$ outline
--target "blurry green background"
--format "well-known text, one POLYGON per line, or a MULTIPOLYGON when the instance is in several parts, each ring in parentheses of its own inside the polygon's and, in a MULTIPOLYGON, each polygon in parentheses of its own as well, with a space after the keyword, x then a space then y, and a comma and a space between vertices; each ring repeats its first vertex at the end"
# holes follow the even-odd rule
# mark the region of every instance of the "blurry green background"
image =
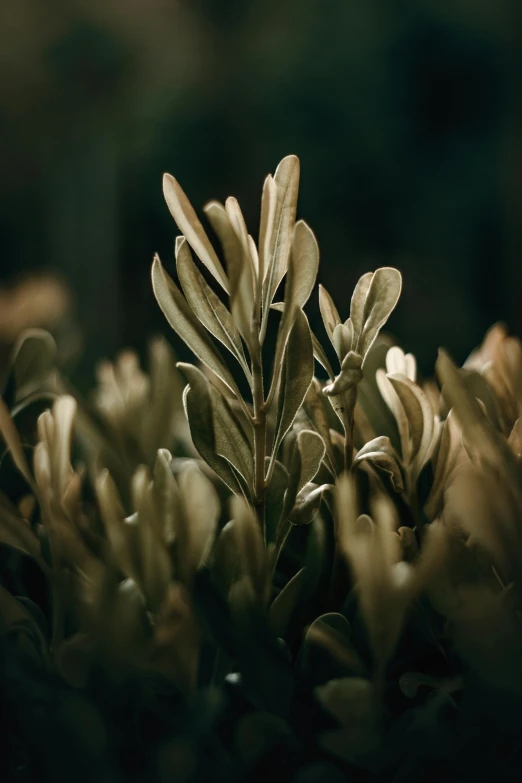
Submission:
MULTIPOLYGON (((148 270, 155 250, 172 272, 175 227, 161 196, 162 172, 174 173, 197 208, 211 198, 239 197, 251 232, 256 236, 262 179, 287 153, 297 153, 303 166, 299 213, 316 231, 322 254, 320 277, 346 318, 352 288, 360 274, 381 264, 396 264, 404 274, 404 295, 390 326, 428 371, 441 343, 462 361, 493 320, 504 318, 515 332, 521 333, 522 167, 522 2, 515 0, 132 0, 2 0, 0 7, 0 285, 7 285, 34 270, 52 270, 70 285, 85 343, 82 371, 90 374, 95 360, 129 344, 143 350, 150 335, 165 328, 152 294, 148 270)), ((312 321, 317 323, 317 303, 309 305, 312 321)))

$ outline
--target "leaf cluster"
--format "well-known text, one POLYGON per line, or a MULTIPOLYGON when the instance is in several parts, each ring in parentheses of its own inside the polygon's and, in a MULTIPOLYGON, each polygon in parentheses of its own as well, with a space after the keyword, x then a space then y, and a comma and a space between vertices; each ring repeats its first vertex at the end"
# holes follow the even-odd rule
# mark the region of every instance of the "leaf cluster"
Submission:
POLYGON ((175 276, 154 258, 151 284, 168 323, 194 354, 194 363, 178 363, 166 340, 151 342, 147 371, 131 351, 99 365, 97 389, 84 401, 56 369, 53 338, 39 329, 26 332, 14 348, 0 401, 0 650, 4 699, 14 717, 4 720, 13 750, 5 759, 5 779, 150 781, 261 780, 270 775, 291 781, 508 779, 521 773, 522 518, 522 344, 496 325, 461 369, 441 351, 434 380, 419 379, 415 360, 381 332, 399 299, 402 275, 388 266, 363 275, 352 294, 349 318, 343 321, 329 293, 319 285, 318 296, 326 339, 312 333, 303 308, 315 290, 320 255, 313 232, 297 215, 299 160, 289 155, 264 182, 256 243, 234 198, 208 204, 203 211, 223 251, 219 254, 178 182, 166 174, 163 194, 181 234, 175 242, 175 276), (275 347, 266 338, 274 322, 275 347))

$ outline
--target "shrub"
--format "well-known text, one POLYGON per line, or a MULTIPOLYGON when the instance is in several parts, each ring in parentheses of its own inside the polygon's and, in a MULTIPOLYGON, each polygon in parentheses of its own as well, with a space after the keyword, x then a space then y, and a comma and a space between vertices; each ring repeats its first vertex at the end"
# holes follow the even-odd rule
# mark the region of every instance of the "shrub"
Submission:
POLYGON ((176 363, 172 350, 163 339, 151 343, 148 372, 131 351, 99 366, 97 390, 83 402, 56 368, 54 339, 41 329, 24 332, 15 347, 0 400, 0 428, 6 445, 0 464, 0 613, 4 731, 11 748, 3 758, 5 780, 187 781, 221 780, 360 781, 502 780, 521 772, 522 630, 522 493, 520 411, 522 400, 522 346, 498 324, 460 370, 442 350, 436 364, 437 381, 418 379, 415 360, 381 332, 400 297, 401 275, 395 268, 380 268, 361 277, 352 295, 349 317, 343 322, 329 293, 319 285, 319 304, 326 336, 313 334, 303 309, 315 288, 320 252, 312 230, 296 216, 300 161, 290 155, 264 183, 257 245, 249 233, 236 199, 209 203, 203 210, 224 251, 221 260, 178 182, 166 174, 164 196, 181 234, 176 240, 177 285, 156 256, 151 272, 155 296, 171 327, 190 348, 198 364, 176 363), (327 379, 314 378, 314 362, 327 379))

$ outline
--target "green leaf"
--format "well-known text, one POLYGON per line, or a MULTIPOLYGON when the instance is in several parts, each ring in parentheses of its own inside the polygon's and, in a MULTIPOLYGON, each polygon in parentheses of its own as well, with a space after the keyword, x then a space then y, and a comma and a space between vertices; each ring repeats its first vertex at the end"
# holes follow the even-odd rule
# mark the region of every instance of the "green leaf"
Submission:
POLYGON ((260 224, 259 235, 259 279, 261 286, 270 268, 271 250, 271 245, 275 222, 277 208, 278 192, 278 188, 276 183, 272 176, 268 175, 265 180, 262 194, 260 224))
POLYGON ((289 474, 289 484, 285 498, 284 515, 288 516, 294 506, 296 498, 301 489, 314 478, 320 466, 325 453, 324 441, 319 434, 311 430, 300 430, 293 450, 289 474))
POLYGON ((234 522, 233 529, 240 558, 243 564, 244 574, 249 580, 256 595, 264 602, 268 586, 267 558, 265 546, 258 521, 252 510, 246 503, 243 498, 233 497, 230 502, 232 518, 234 522))
MULTIPOLYGON (((288 486, 289 477, 288 472, 282 463, 275 459, 272 475, 267 489, 265 503, 265 517, 266 535, 267 543, 275 542, 277 527, 283 511, 284 503, 284 496, 288 486)), ((268 462, 269 458, 265 461, 268 462)))
POLYGON ((434 432, 434 417, 433 410, 429 401, 422 389, 405 376, 401 375, 390 375, 389 378, 400 400, 408 420, 412 449, 414 476, 416 478, 429 456, 434 432))
POLYGON ((334 459, 328 419, 323 403, 324 395, 320 393, 321 389, 318 381, 314 377, 303 402, 304 409, 315 429, 324 441, 327 453, 330 459, 330 466, 333 470, 334 463, 334 459))
POLYGON ((339 613, 331 612, 321 615, 315 619, 306 632, 300 655, 300 663, 306 678, 317 684, 323 683, 337 676, 354 675, 361 675, 366 673, 366 668, 353 645, 351 628, 347 619, 339 613))
POLYGON ((98 476, 95 483, 95 490, 101 515, 105 528, 107 539, 110 545, 116 564, 126 577, 130 577, 136 580, 138 578, 136 565, 134 561, 128 526, 124 523, 125 513, 115 485, 109 471, 105 469, 98 476))
POLYGON ((56 393, 37 393, 26 397, 17 405, 12 409, 11 413, 12 419, 20 435, 21 440, 25 443, 36 444, 38 440, 38 420, 40 415, 52 407, 57 398, 56 393))
POLYGON ((280 377, 281 367, 283 357, 291 331, 295 322, 308 299, 315 283, 319 260, 318 246, 312 231, 303 221, 299 221, 295 227, 285 292, 284 308, 278 331, 274 363, 274 372, 268 399, 272 399, 273 394, 280 377))
POLYGON ((30 469, 26 459, 23 447, 17 430, 15 426, 10 413, 3 399, 0 396, 0 434, 4 439, 7 446, 11 453, 13 461, 20 472, 30 487, 34 487, 34 483, 30 469))
POLYGON ((250 444, 227 399, 207 380, 202 372, 194 366, 186 363, 178 363, 178 367, 187 378, 192 387, 206 388, 211 400, 214 439, 216 455, 223 457, 241 474, 250 490, 252 490, 254 469, 253 456, 250 444))
POLYGON ((513 456, 504 440, 500 438, 498 433, 491 425, 474 395, 467 388, 463 375, 444 351, 440 350, 436 365, 436 374, 442 386, 442 395, 455 410, 455 414, 462 429, 466 447, 490 465, 509 471, 517 486, 520 480, 513 456))
POLYGON ((367 443, 364 447, 359 450, 356 457, 353 462, 354 467, 361 464, 364 461, 369 461, 376 469, 389 475, 393 487, 396 492, 400 493, 404 492, 404 483, 401 469, 399 459, 392 446, 388 437, 384 436, 380 436, 367 443))
POLYGON ((238 204, 235 199, 227 199, 227 208, 215 201, 210 202, 205 208, 205 212, 223 247, 227 263, 227 267, 230 284, 230 305, 232 317, 244 340, 250 347, 252 340, 252 334, 254 299, 254 273, 244 221, 238 204))
MULTIPOLYGON (((214 417, 208 380, 201 374, 193 373, 184 392, 183 401, 186 415, 189 422, 191 436, 195 447, 201 456, 214 471, 221 480, 236 494, 242 494, 242 488, 228 461, 216 453, 214 417)), ((187 365, 184 369, 188 376, 192 369, 192 365, 187 365)))
POLYGON ((236 396, 240 396, 234 379, 215 345, 211 341, 205 329, 200 323, 178 288, 163 268, 158 256, 155 256, 152 268, 152 280, 154 292, 159 305, 171 326, 197 357, 215 373, 230 389, 236 396))
POLYGON ((321 285, 319 285, 319 305, 322 318, 328 337, 334 346, 333 334, 336 327, 341 323, 341 319, 336 307, 328 291, 321 285))
POLYGON ((366 318, 365 313, 365 304, 374 273, 369 272, 361 276, 354 289, 352 296, 350 310, 350 319, 352 324, 354 340, 354 345, 357 346, 363 329, 366 318))
POLYGON ((439 448, 436 459, 435 468, 432 486, 424 507, 424 510, 429 519, 434 519, 438 514, 442 502, 442 498, 446 485, 447 479, 454 465, 456 456, 461 440, 461 435, 456 424, 455 417, 451 410, 448 416, 442 425, 439 448))
POLYGON ((51 334, 42 329, 27 329, 20 337, 14 349, 13 370, 16 386, 16 399, 19 400, 41 387, 48 378, 55 366, 57 350, 55 341, 51 334))
POLYGON ((279 593, 270 606, 269 615, 270 624, 275 634, 279 637, 283 637, 295 613, 299 606, 302 596, 306 591, 307 585, 308 573, 306 568, 301 568, 287 583, 279 593))
MULTIPOLYGON (((387 407, 392 413, 396 423, 400 444, 400 451, 404 465, 409 465, 412 457, 412 443, 410 437, 410 427, 407 415, 400 399, 391 381, 382 368, 378 368, 375 375, 375 380, 381 396, 385 402, 387 407)), ((374 420, 379 424, 378 413, 378 406, 374 405, 374 410, 378 414, 374 416, 374 420)))
POLYGON ((298 494, 289 518, 292 523, 297 526, 309 525, 314 519, 318 513, 320 508, 324 493, 332 490, 334 485, 326 484, 319 486, 309 482, 298 494))
POLYGON ((352 351, 352 343, 353 335, 351 330, 344 324, 339 323, 335 328, 332 335, 332 343, 336 351, 338 358, 342 362, 346 355, 352 351))
POLYGON ((222 595, 227 595, 231 585, 241 577, 241 569, 240 554, 238 550, 238 537, 235 528, 236 524, 235 520, 229 520, 222 529, 217 539, 213 554, 211 569, 212 582, 220 589, 222 595))
POLYGON ((190 583, 196 572, 205 564, 214 543, 220 511, 220 504, 216 491, 209 479, 204 476, 198 468, 187 465, 178 476, 178 481, 181 501, 184 513, 180 517, 178 528, 179 555, 178 560, 178 571, 182 574, 184 583, 190 583))
POLYGON ((312 338, 313 349, 313 353, 315 358, 321 365, 326 371, 329 377, 330 381, 333 381, 335 376, 332 366, 322 346, 317 338, 313 332, 311 332, 312 338))
MULTIPOLYGON (((142 465, 136 470, 131 483, 131 488, 135 513, 131 518, 136 537, 133 543, 138 545, 135 551, 135 559, 139 576, 138 582, 152 612, 158 612, 162 607, 172 575, 171 559, 167 549, 160 520, 149 469, 142 465)), ((183 563, 186 567, 190 554, 181 534, 183 517, 181 513, 178 527, 178 535, 181 549, 185 543, 183 551, 183 563)), ((192 572, 183 571, 183 576, 187 579, 187 574, 192 572)), ((130 527, 128 518, 126 525, 130 527)))
POLYGON ((198 257, 228 294, 228 282, 222 266, 190 202, 176 180, 170 174, 165 174, 163 180, 163 190, 165 199, 172 216, 181 231, 198 257))
POLYGON ((193 262, 188 244, 183 237, 177 248, 176 259, 178 276, 187 301, 201 323, 212 334, 237 358, 247 378, 251 384, 251 374, 247 365, 240 336, 229 311, 210 287, 193 262))
POLYGON ((277 201, 275 209, 274 224, 270 245, 270 255, 263 288, 263 317, 266 318, 275 293, 287 269, 295 221, 299 186, 300 170, 299 159, 292 155, 284 158, 276 169, 274 180, 277 187, 277 201))
POLYGON ((167 449, 159 449, 157 453, 153 472, 154 492, 158 515, 161 522, 162 537, 167 543, 171 543, 174 539, 179 513, 179 494, 177 484, 173 474, 171 465, 172 461, 172 456, 167 449))
MULTIPOLYGON (((356 349, 364 358, 377 336, 379 331, 387 320, 395 307, 400 295, 402 283, 402 279, 399 271, 390 267, 381 267, 374 273, 367 291, 362 316, 364 323, 361 333, 356 345, 356 349)), ((357 327, 356 319, 352 313, 352 321, 355 334, 357 327)))
POLYGON ((284 360, 283 375, 279 392, 278 409, 276 424, 276 435, 274 440, 273 453, 277 452, 279 445, 291 426, 299 409, 303 402, 313 377, 313 348, 307 319, 303 311, 299 310, 293 327, 290 334, 284 360))
MULTIPOLYGON (((340 371, 332 383, 327 385, 323 388, 323 392, 329 396, 336 396, 348 392, 355 391, 363 376, 361 368, 362 361, 361 356, 353 351, 349 351, 343 358, 340 371)), ((355 405, 355 397, 353 402, 355 405)))
POLYGON ((285 305, 289 299, 294 307, 302 309, 308 300, 313 290, 316 280, 319 263, 319 249, 316 239, 312 230, 303 220, 299 220, 295 225, 292 239, 290 261, 288 272, 287 289, 285 293, 285 305))

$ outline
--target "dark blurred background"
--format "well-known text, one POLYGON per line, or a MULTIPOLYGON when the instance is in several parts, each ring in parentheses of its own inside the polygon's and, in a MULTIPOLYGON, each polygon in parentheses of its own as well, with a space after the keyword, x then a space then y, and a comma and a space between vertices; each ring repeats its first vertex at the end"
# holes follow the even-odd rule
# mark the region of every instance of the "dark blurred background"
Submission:
MULTIPOLYGON (((150 287, 150 262, 156 250, 171 270, 175 227, 161 196, 162 172, 175 174, 198 210, 208 199, 238 196, 252 233, 256 236, 262 179, 289 152, 301 158, 302 178, 299 212, 315 230, 323 254, 320 275, 345 318, 353 286, 360 274, 381 264, 397 264, 404 276, 404 295, 390 326, 428 371, 441 343, 462 361, 492 322, 502 317, 515 332, 521 333, 522 169, 522 4, 521 0, 152 0, 1 0, 0 11, 0 286, 7 287, 29 273, 46 270, 58 275, 72 288, 77 320, 86 338, 79 376, 88 379, 96 359, 129 344, 143 350, 150 335, 165 328, 150 287)), ((315 301, 309 307, 313 322, 318 322, 315 301)))

